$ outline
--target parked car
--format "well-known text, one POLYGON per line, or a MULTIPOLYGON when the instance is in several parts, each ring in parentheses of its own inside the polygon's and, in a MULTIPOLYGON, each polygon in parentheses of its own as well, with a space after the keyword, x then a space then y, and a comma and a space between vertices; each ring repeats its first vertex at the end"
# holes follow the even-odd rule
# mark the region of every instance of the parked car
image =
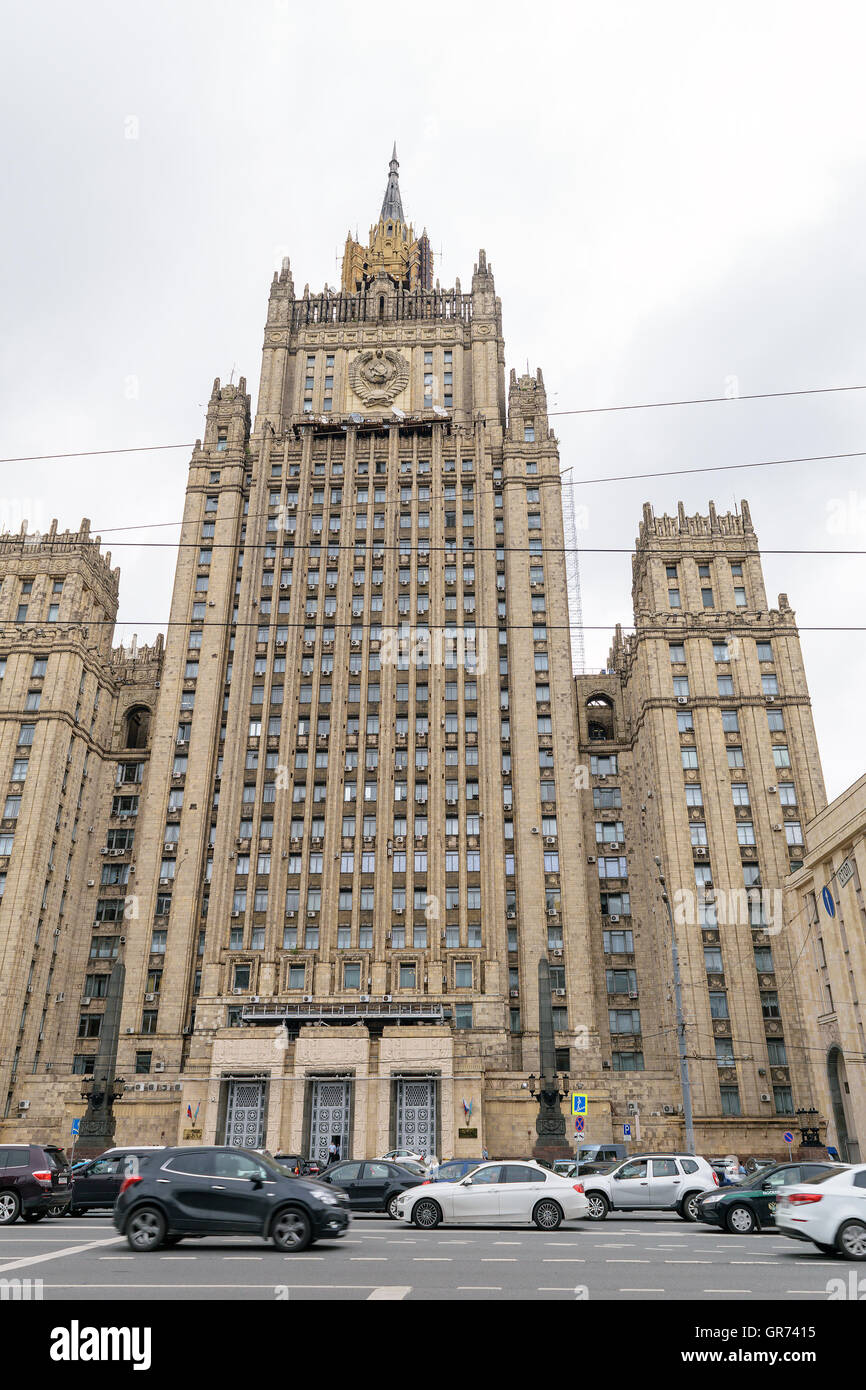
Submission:
POLYGON ((484 1160, 478 1159, 453 1159, 442 1162, 437 1172, 430 1180, 437 1183, 457 1181, 466 1176, 480 1166, 484 1160))
POLYGON ((776 1212, 776 1225, 779 1232, 794 1239, 813 1242, 821 1252, 859 1261, 866 1260, 866 1164, 847 1167, 836 1166, 784 1191, 779 1197, 776 1212))
POLYGON ((272 1241, 279 1250, 292 1253, 304 1250, 317 1240, 343 1237, 351 1219, 346 1196, 318 1181, 292 1175, 270 1158, 245 1149, 226 1146, 164 1148, 140 1159, 138 1173, 124 1179, 114 1209, 114 1225, 135 1252, 149 1252, 164 1246, 173 1246, 185 1238, 232 1234, 256 1236, 272 1241))
POLYGON ((164 1146, 130 1146, 113 1148, 96 1158, 85 1162, 81 1167, 76 1166, 71 1176, 71 1199, 68 1209, 70 1215, 75 1216, 89 1210, 113 1207, 124 1178, 137 1170, 138 1161, 142 1156, 155 1152, 161 1152, 164 1146))
POLYGON ((425 1167, 423 1155, 417 1152, 409 1150, 404 1148, 392 1150, 378 1157, 388 1161, 399 1162, 405 1159, 418 1163, 425 1167))
POLYGON ((314 1159, 305 1158, 304 1156, 295 1154, 280 1154, 273 1156, 274 1160, 288 1169, 297 1176, 317 1176, 320 1171, 319 1163, 314 1159))
POLYGON ((803 1182, 827 1170, 838 1171, 838 1166, 825 1162, 780 1163, 728 1185, 718 1193, 707 1193, 698 1199, 698 1219, 727 1231, 748 1234, 774 1226, 778 1200, 781 1189, 803 1182))
POLYGON ((584 1180, 590 1219, 603 1220, 610 1210, 674 1210, 685 1220, 695 1221, 698 1215, 697 1200, 701 1194, 718 1186, 718 1177, 706 1159, 692 1155, 673 1153, 634 1156, 604 1172, 592 1174, 584 1180))
POLYGON ((577 1168, 576 1172, 581 1176, 587 1173, 601 1170, 611 1163, 624 1160, 628 1155, 627 1146, 621 1143, 607 1142, 609 1143, 583 1144, 579 1146, 576 1157, 577 1168))
POLYGON ((443 1222, 462 1224, 535 1224, 540 1230, 553 1231, 565 1220, 581 1219, 588 1214, 588 1205, 581 1185, 558 1175, 531 1160, 516 1160, 483 1164, 458 1181, 431 1183, 407 1190, 394 1203, 396 1217, 423 1229, 434 1229, 443 1222))
POLYGON ((321 1181, 341 1189, 346 1195, 351 1209, 361 1211, 386 1211, 391 1218, 396 1220, 396 1201, 403 1192, 425 1183, 426 1175, 422 1168, 419 1173, 409 1171, 400 1164, 381 1159, 371 1160, 345 1160, 329 1166, 321 1176, 321 1181))
POLYGON ((560 1176, 569 1177, 574 1175, 577 1168, 577 1164, 575 1160, 558 1159, 553 1161, 552 1170, 560 1176))
POLYGON ((438 1167, 434 1170, 425 1166, 421 1163, 408 1159, 395 1160, 400 1168, 416 1176, 419 1182, 427 1179, 434 1180, 437 1172, 438 1174, 438 1167))
POLYGON ((68 1207, 70 1199, 69 1164, 64 1150, 54 1145, 31 1143, 12 1144, 4 1143, 0 1145, 0 1226, 11 1224, 21 1216, 28 1223, 38 1222, 48 1215, 62 1215, 68 1207))

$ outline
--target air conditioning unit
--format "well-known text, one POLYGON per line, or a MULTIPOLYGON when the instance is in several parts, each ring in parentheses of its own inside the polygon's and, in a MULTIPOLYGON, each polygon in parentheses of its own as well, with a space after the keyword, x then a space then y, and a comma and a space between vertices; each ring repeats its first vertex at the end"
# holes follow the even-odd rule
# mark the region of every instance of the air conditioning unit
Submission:
POLYGON ((91 1002, 91 996, 83 996, 81 1000, 81 1006, 88 1006, 91 1002))
POLYGON ((56 1003, 60 1003, 64 1002, 65 998, 65 993, 61 992, 56 995, 55 1000, 56 1003))
POLYGON ((29 1110, 31 1102, 27 1100, 23 1100, 18 1102, 18 1110, 29 1110))
POLYGON ((303 995, 303 1002, 308 1003, 313 1003, 313 996, 309 995, 303 995))
POLYGON ((563 988, 558 988, 554 990, 555 996, 560 997, 566 997, 566 990, 563 988))
POLYGON ((552 954, 555 958, 560 958, 563 956, 563 952, 562 948, 553 949, 552 954))
POLYGON ((776 698, 776 697, 772 695, 768 695, 766 698, 766 703, 774 703, 776 698))
POLYGON ((663 1113, 667 1115, 671 1115, 676 1113, 676 1109, 673 1105, 665 1104, 662 1108, 663 1113))
POLYGON ((139 1092, 143 1092, 145 1089, 145 1083, 137 1082, 139 1083, 134 1083, 133 1089, 139 1092))
POLYGON ((688 697, 684 696, 677 696, 677 703, 681 705, 686 705, 688 702, 688 697))
POLYGON ((144 997, 146 1003, 153 1003, 156 997, 154 993, 146 993, 144 997))
POLYGON ((629 999, 636 1000, 638 999, 638 991, 629 991, 628 994, 629 999))
POLYGON ((761 1094, 760 1098, 762 1102, 771 1102, 771 1095, 765 1092, 761 1094))
POLYGON ((556 837, 552 836, 545 836, 545 845, 555 845, 556 841, 556 837))
POLYGON ((778 789, 776 785, 769 785, 766 790, 770 793, 776 793, 778 789))
POLYGON ((519 989, 514 988, 509 990, 510 998, 519 998, 519 989))
POLYGON ((774 824, 772 828, 776 832, 781 832, 784 827, 780 824, 774 824))
POLYGON ((234 909, 230 915, 234 918, 240 918, 241 914, 240 910, 234 909))
POLYGON ((93 879, 89 879, 91 880, 87 880, 87 887, 91 887, 95 886, 95 880, 93 879))
POLYGON ((366 1003, 370 1002, 370 996, 366 994, 359 995, 359 1002, 366 1003))
POLYGON ((554 918, 558 916, 558 910, 555 908, 548 908, 548 917, 554 918))
POLYGON ((165 1069, 165 1063, 162 1061, 156 1061, 153 1065, 154 1072, 163 1072, 165 1069))
POLYGON ((698 847, 694 847, 694 854, 699 857, 706 857, 708 853, 708 849, 705 847, 696 846, 698 847))
POLYGON ((307 915, 309 919, 315 919, 317 916, 317 911, 309 908, 307 915))
POLYGON ((620 916, 612 913, 609 917, 609 923, 619 923, 620 919, 620 916))
POLYGON ((392 1002, 392 994, 385 994, 383 997, 384 1002, 388 1003, 392 1002))
POLYGON ((633 1115, 638 1113, 638 1106, 636 1102, 627 1102, 627 1114, 633 1115))
POLYGON ((587 864, 594 864, 598 861, 596 861, 596 856, 589 855, 591 856, 587 856, 587 864))

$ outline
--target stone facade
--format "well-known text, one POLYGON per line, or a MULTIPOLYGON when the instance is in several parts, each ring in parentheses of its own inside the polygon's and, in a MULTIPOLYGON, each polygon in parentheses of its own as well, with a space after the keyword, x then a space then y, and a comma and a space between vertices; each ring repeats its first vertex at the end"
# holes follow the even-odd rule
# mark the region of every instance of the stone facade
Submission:
POLYGON ((786 923, 798 968, 795 978, 805 1025, 801 1056, 812 1077, 811 1103, 827 1121, 827 1142, 835 1147, 843 1161, 862 1162, 866 1144, 866 1078, 863 1064, 866 1053, 863 1003, 866 993, 866 915, 862 887, 866 879, 866 777, 862 777, 806 824, 807 851, 802 866, 786 883, 786 923), (835 910, 831 917, 822 893, 827 888, 835 910))
MULTIPOLYGON (((711 863, 715 888, 743 888, 748 866, 760 864, 768 888, 791 870, 783 826, 819 811, 824 795, 793 615, 785 600, 768 612, 749 515, 643 519, 634 564, 635 636, 617 636, 605 674, 572 678, 559 456, 541 372, 506 375, 502 316, 491 267, 480 250, 468 293, 431 284, 428 243, 404 223, 394 156, 381 216, 366 248, 349 238, 340 292, 296 295, 288 260, 271 284, 256 412, 242 380, 214 387, 190 464, 167 640, 141 652, 110 651, 118 578, 89 535, 2 538, 0 768, 12 797, 0 935, 4 997, 0 1134, 66 1134, 96 1048, 105 979, 119 952, 126 971, 116 1070, 127 1086, 117 1110, 117 1141, 238 1141, 321 1156, 336 1133, 344 1157, 407 1144, 457 1156, 531 1151, 536 1114, 526 1078, 540 1070, 538 959, 551 964, 557 1070, 590 1097, 586 1139, 615 1139, 630 1116, 647 1144, 683 1143, 666 928, 652 858, 660 854, 673 889, 695 890, 695 870, 711 863), (32 660, 50 653, 30 758, 20 806, 12 766, 30 695, 32 660), (783 710, 794 798, 783 811, 765 788, 782 777, 766 709, 783 710), (63 578, 59 628, 47 623, 48 587, 63 578), (39 614, 18 615, 23 576, 31 576, 39 614), (751 788, 750 816, 734 805, 731 784, 751 788), (736 644, 737 659, 713 659, 711 639, 736 644), (714 607, 704 607, 701 566, 709 567, 714 607), (685 796, 699 784, 706 796, 700 817, 685 796), (736 745, 726 729, 735 708, 743 725, 736 745), (743 762, 728 770, 725 750, 737 746, 743 762), (779 679, 769 706, 763 677, 779 679), (672 679, 691 682, 683 701, 672 679)), ((777 1108, 810 1093, 792 1055, 802 1029, 795 992, 754 951, 770 938, 746 922, 714 927, 702 902, 682 929, 687 1028, 699 1143, 707 1151, 776 1152, 777 1108), (766 1055, 770 1035, 792 1051, 784 1067, 766 1055), (715 1040, 735 1049, 721 1068, 715 1040)))

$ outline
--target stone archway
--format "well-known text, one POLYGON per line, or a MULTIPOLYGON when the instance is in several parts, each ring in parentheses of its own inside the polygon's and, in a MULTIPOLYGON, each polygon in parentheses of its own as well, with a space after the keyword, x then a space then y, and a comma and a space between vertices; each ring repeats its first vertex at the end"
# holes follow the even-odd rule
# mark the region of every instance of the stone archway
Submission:
POLYGON ((827 1061, 827 1071, 833 1117, 840 1160, 847 1163, 860 1163, 860 1147, 850 1114, 850 1107, 846 1105, 847 1085, 844 1056, 840 1048, 834 1045, 828 1052, 827 1061))

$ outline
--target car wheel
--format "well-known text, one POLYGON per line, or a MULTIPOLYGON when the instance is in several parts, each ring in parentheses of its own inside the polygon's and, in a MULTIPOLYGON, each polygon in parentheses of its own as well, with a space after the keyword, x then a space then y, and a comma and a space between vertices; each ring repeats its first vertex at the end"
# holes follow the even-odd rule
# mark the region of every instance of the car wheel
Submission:
POLYGON ((839 1253, 846 1258, 859 1261, 866 1260, 866 1224, 856 1219, 843 1223, 837 1234, 836 1245, 839 1253))
POLYGON ((68 1205, 63 1203, 57 1203, 47 1209, 47 1214, 52 1217, 60 1217, 66 1214, 68 1210, 68 1205))
POLYGON ((681 1218, 689 1222, 696 1222, 699 1217, 698 1203, 699 1193, 693 1192, 685 1196, 682 1200, 678 1209, 678 1213, 681 1218))
POLYGON ((149 1252, 161 1247, 166 1237, 166 1221, 161 1212, 155 1207, 143 1206, 134 1211, 127 1222, 126 1229, 127 1241, 131 1249, 137 1252, 149 1252))
POLYGON ((430 1199, 421 1199, 415 1203, 412 1213, 412 1221, 417 1228, 434 1229, 441 1223, 442 1213, 438 1203, 430 1199))
POLYGON ((753 1212, 746 1205, 738 1204, 730 1209, 727 1215, 726 1222, 727 1229, 731 1232, 742 1234, 749 1234, 757 1231, 758 1225, 753 1212))
POLYGON ((394 1220, 398 1220, 400 1216, 396 1207, 402 1193, 396 1193, 387 1201, 386 1210, 389 1217, 394 1220))
POLYGON ((287 1208, 277 1214, 273 1222, 270 1233, 276 1247, 281 1251, 295 1253, 302 1251, 310 1245, 312 1240, 312 1227, 309 1218, 304 1211, 298 1208, 287 1208))
POLYGON ((29 1224, 34 1224, 44 1219, 47 1214, 47 1210, 44 1209, 40 1210, 36 1210, 24 1211, 22 1214, 23 1220, 29 1224))
POLYGON ((17 1192, 8 1190, 0 1194, 0 1226, 10 1224, 17 1220, 21 1212, 21 1202, 17 1192))
POLYGON ((543 1199, 536 1204, 532 1216, 533 1221, 538 1229, 548 1231, 556 1230, 561 1224, 563 1217, 562 1211, 557 1202, 551 1199, 543 1199))
POLYGON ((610 1209, 610 1205, 606 1197, 601 1192, 591 1192, 586 1194, 589 1205, 588 1214, 589 1219, 597 1221, 605 1219, 610 1209))

